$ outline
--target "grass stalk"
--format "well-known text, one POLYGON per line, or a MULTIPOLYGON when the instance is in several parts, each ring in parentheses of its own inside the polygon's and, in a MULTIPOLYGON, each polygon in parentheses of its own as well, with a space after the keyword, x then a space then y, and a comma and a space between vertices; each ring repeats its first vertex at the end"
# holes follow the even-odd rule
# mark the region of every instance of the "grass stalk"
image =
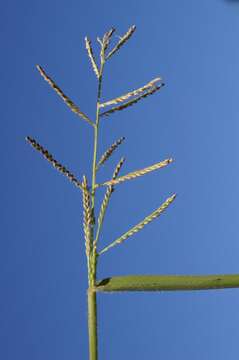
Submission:
POLYGON ((98 347, 97 326, 97 304, 96 293, 92 288, 88 288, 88 323, 89 343, 89 359, 92 360, 97 360, 98 358, 98 347))
MULTIPOLYGON (((89 276, 88 293, 88 320, 89 342, 89 356, 90 360, 98 360, 98 345, 97 322, 97 302, 95 289, 96 273, 97 255, 96 248, 95 244, 92 243, 92 250, 88 260, 88 272, 89 276)), ((101 56, 101 62, 98 80, 98 87, 96 109, 96 118, 94 126, 94 147, 93 151, 92 172, 92 181, 91 204, 91 208, 93 219, 95 219, 95 195, 96 183, 97 161, 98 138, 99 126, 99 119, 100 103, 102 84, 102 79, 104 64, 104 58, 105 57, 101 56)), ((91 238, 93 243, 94 233, 91 238)), ((95 232, 92 226, 91 231, 95 232)))

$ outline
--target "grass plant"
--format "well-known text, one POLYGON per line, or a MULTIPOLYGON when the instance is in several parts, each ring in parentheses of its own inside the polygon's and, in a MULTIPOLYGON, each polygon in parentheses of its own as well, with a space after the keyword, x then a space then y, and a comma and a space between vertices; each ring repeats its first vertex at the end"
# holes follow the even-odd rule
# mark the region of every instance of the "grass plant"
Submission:
POLYGON ((239 287, 239 275, 206 275, 202 276, 178 275, 133 275, 114 277, 101 280, 97 280, 97 265, 99 257, 125 241, 161 215, 175 200, 176 194, 171 195, 154 211, 133 227, 103 248, 99 248, 102 226, 111 196, 116 186, 123 182, 134 179, 156 170, 162 169, 172 163, 172 158, 162 160, 157 163, 139 170, 135 170, 127 174, 119 176, 124 161, 122 157, 115 167, 111 179, 107 179, 101 184, 97 182, 97 172, 120 146, 124 140, 123 136, 113 143, 102 155, 98 154, 99 131, 101 121, 105 121, 104 117, 110 116, 114 113, 125 109, 154 94, 164 87, 161 77, 157 77, 139 88, 128 92, 116 98, 103 102, 101 100, 103 74, 105 65, 129 40, 135 32, 136 26, 131 26, 126 33, 119 38, 115 45, 112 45, 115 29, 111 29, 104 34, 102 38, 97 38, 100 48, 98 59, 95 55, 89 38, 85 37, 85 45, 90 64, 98 82, 97 99, 95 113, 95 119, 92 119, 81 110, 59 87, 52 78, 48 76, 44 69, 37 64, 37 68, 43 78, 77 116, 91 127, 94 137, 91 178, 89 179, 84 175, 79 179, 57 160, 41 145, 34 139, 28 136, 26 140, 36 150, 54 167, 76 186, 82 192, 83 212, 83 224, 88 273, 88 319, 89 341, 89 360, 98 360, 97 313, 97 292, 135 291, 190 290, 203 290, 239 287), (98 215, 95 210, 95 201, 98 191, 105 191, 98 215))

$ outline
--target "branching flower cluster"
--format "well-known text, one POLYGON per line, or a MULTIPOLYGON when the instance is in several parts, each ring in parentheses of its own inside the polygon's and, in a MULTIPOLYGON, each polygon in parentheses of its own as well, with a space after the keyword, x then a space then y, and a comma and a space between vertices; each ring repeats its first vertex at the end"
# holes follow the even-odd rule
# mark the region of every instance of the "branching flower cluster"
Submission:
POLYGON ((119 176, 120 172, 125 160, 123 156, 116 164, 111 179, 105 179, 102 184, 97 182, 97 173, 119 148, 126 138, 122 137, 115 141, 102 155, 98 154, 99 129, 101 121, 113 114, 136 104, 140 101, 161 90, 164 84, 161 77, 157 77, 137 89, 128 92, 113 99, 101 101, 103 71, 105 65, 121 48, 131 37, 135 31, 135 26, 131 26, 127 32, 113 45, 113 36, 115 32, 113 28, 106 32, 102 38, 97 38, 100 48, 98 60, 94 53, 90 39, 85 38, 85 45, 90 63, 98 82, 96 113, 94 121, 86 113, 67 96, 41 66, 37 65, 37 68, 44 79, 73 112, 90 126, 94 134, 94 140, 91 182, 83 173, 81 181, 54 157, 49 151, 30 136, 26 137, 27 142, 36 150, 56 169, 75 185, 82 192, 83 212, 83 225, 88 271, 88 321, 89 343, 89 360, 98 360, 97 311, 97 292, 137 291, 156 291, 201 290, 231 288, 239 288, 239 274, 217 275, 136 275, 116 276, 97 281, 97 263, 99 257, 117 245, 122 243, 141 230, 164 212, 175 199, 175 194, 170 196, 154 211, 126 232, 101 249, 97 248, 100 242, 102 227, 111 197, 118 184, 143 176, 151 172, 165 167, 172 162, 172 158, 168 158, 157 163, 119 176), (104 190, 105 191, 98 215, 95 210, 95 199, 98 192, 104 190))
MULTIPOLYGON (((82 180, 80 180, 54 157, 51 153, 30 136, 26 138, 27 142, 36 150, 56 169, 75 185, 82 192, 83 212, 83 226, 85 241, 85 246, 88 270, 88 314, 89 348, 90 360, 97 360, 98 356, 97 319, 97 308, 96 295, 97 291, 102 291, 102 281, 97 282, 96 274, 98 258, 112 248, 124 242, 130 237, 141 230, 148 224, 161 215, 174 200, 176 195, 174 194, 169 197, 155 210, 136 225, 101 249, 98 249, 104 220, 111 197, 117 185, 126 181, 131 180, 151 172, 165 167, 173 161, 171 157, 157 163, 129 173, 119 176, 120 172, 125 160, 123 157, 119 160, 114 169, 111 179, 107 179, 102 183, 97 183, 97 173, 119 148, 125 139, 121 137, 117 140, 100 156, 98 153, 99 130, 101 121, 115 113, 124 110, 161 90, 164 85, 162 81, 161 77, 157 77, 140 87, 117 97, 106 101, 101 101, 103 72, 105 64, 114 56, 132 36, 136 28, 135 26, 131 26, 125 34, 120 37, 113 46, 113 36, 115 32, 113 28, 106 32, 102 38, 96 38, 100 46, 99 57, 95 56, 90 39, 86 37, 84 42, 92 69, 97 78, 98 84, 96 112, 95 119, 91 119, 85 112, 68 97, 40 65, 36 67, 43 78, 71 110, 75 114, 89 125, 93 131, 94 135, 94 141, 91 180, 82 174, 82 180), (98 191, 105 191, 99 212, 100 213, 96 214, 95 207, 95 199, 98 191)), ((111 282, 105 289, 114 289, 123 287, 111 282)), ((151 291, 152 286, 144 280, 143 284, 146 284, 151 291)), ((135 285, 128 285, 129 290, 133 289, 135 285)), ((119 282, 117 278, 116 284, 119 282)), ((125 282, 123 288, 125 290, 125 282)))
POLYGON ((144 175, 155 170, 165 167, 173 161, 173 158, 166 159, 157 163, 142 169, 134 171, 119 177, 118 175, 125 159, 120 160, 115 169, 112 178, 100 184, 96 182, 96 175, 101 166, 107 161, 123 142, 126 138, 122 137, 117 140, 98 158, 97 150, 99 127, 100 122, 103 117, 128 108, 161 89, 164 84, 161 77, 157 77, 147 83, 139 88, 130 91, 113 99, 101 103, 101 94, 103 71, 105 64, 131 37, 135 31, 136 27, 132 25, 128 30, 110 50, 109 48, 115 29, 111 29, 105 33, 102 39, 96 38, 100 45, 100 49, 99 64, 98 64, 89 38, 85 37, 85 47, 93 70, 98 80, 98 93, 96 115, 95 122, 87 115, 65 94, 51 77, 44 70, 40 65, 36 65, 41 75, 73 112, 90 125, 93 129, 95 134, 94 149, 92 172, 92 186, 88 186, 88 180, 84 174, 82 182, 75 177, 66 167, 60 164, 57 160, 53 159, 52 155, 33 139, 27 136, 27 141, 37 150, 59 171, 78 187, 82 190, 83 196, 84 222, 84 230, 86 246, 86 252, 89 263, 94 262, 99 255, 104 253, 114 246, 121 243, 140 230, 147 224, 157 217, 172 203, 176 196, 175 193, 171 196, 162 204, 142 221, 108 245, 103 249, 98 251, 97 246, 106 211, 115 185, 144 175), (96 190, 103 186, 107 187, 100 209, 97 220, 95 221, 96 216, 94 207, 96 190))

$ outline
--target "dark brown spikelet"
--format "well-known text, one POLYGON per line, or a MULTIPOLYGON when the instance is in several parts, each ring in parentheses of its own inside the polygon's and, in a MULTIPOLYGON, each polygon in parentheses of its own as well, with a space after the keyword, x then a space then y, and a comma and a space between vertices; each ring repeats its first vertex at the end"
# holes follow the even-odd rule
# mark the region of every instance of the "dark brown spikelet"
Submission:
POLYGON ((135 31, 136 30, 136 26, 134 25, 132 26, 131 26, 125 34, 121 37, 119 41, 114 48, 110 51, 106 57, 106 61, 107 60, 116 52, 128 41, 135 31))
POLYGON ((105 152, 101 157, 98 163, 96 169, 97 167, 97 171, 99 167, 105 163, 105 162, 112 154, 117 148, 125 139, 125 137, 121 137, 121 138, 114 142, 105 152))
POLYGON ((26 141, 34 148, 42 154, 49 163, 53 166, 60 172, 64 175, 77 187, 82 189, 81 183, 77 179, 66 167, 61 164, 56 160, 53 157, 49 152, 38 143, 37 144, 36 140, 28 136, 27 138, 26 136, 26 141))

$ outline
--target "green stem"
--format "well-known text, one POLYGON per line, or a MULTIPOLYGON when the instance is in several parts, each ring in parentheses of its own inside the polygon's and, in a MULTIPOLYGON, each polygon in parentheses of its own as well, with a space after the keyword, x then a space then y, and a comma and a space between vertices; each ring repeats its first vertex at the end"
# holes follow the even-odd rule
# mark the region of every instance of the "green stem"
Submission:
MULTIPOLYGON (((91 229, 92 233, 91 239, 91 252, 89 256, 88 263, 88 277, 89 281, 88 290, 88 320, 89 342, 89 356, 90 360, 98 360, 98 348, 97 325, 97 301, 95 289, 96 276, 97 260, 97 256, 96 245, 94 241, 94 224, 91 229)), ((102 61, 99 75, 97 100, 96 109, 96 120, 94 124, 94 148, 93 152, 92 175, 92 181, 91 204, 91 208, 93 219, 95 218, 95 199, 96 179, 97 153, 98 143, 99 121, 100 106, 100 102, 102 83, 102 74, 104 65, 104 61, 102 61)))
POLYGON ((166 291, 189 290, 205 290, 214 289, 235 288, 239 288, 239 274, 230 274, 224 275, 218 274, 220 275, 142 275, 138 275, 107 278, 98 282, 96 288, 96 292, 109 292, 132 291, 166 291))
POLYGON ((98 86, 97 102, 96 107, 96 121, 94 125, 94 148, 93 155, 92 174, 92 210, 94 213, 95 198, 96 178, 96 171, 97 163, 96 165, 97 155, 98 140, 99 126, 99 121, 100 105, 100 101, 102 85, 102 76, 104 64, 102 61, 99 75, 98 86))
POLYGON ((97 360, 98 356, 98 349, 97 328, 97 310, 96 293, 92 288, 88 288, 88 322, 89 342, 89 356, 90 360, 97 360))

